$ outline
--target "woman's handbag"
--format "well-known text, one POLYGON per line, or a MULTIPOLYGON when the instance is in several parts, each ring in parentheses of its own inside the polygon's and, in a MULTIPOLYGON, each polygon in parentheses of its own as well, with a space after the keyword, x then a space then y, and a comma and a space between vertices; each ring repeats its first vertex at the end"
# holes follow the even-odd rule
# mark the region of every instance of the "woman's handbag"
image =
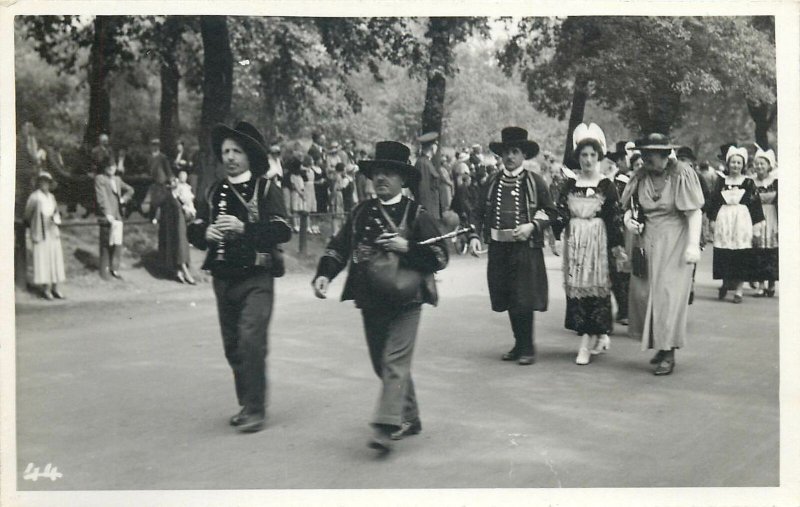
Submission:
MULTIPOLYGON (((418 271, 404 266, 401 256, 395 252, 378 249, 371 258, 367 267, 367 278, 372 289, 384 299, 395 304, 402 304, 412 301, 417 295, 423 283, 423 275, 418 271)), ((399 227, 395 226, 388 214, 381 207, 381 210, 393 231, 405 238, 406 226, 409 205, 407 205, 404 214, 403 219, 399 227)))

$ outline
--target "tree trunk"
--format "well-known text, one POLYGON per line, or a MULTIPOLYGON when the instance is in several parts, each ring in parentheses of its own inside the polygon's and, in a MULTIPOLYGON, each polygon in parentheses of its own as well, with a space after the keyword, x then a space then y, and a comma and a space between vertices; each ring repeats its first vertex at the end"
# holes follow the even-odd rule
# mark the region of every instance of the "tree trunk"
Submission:
POLYGON ((178 101, 180 74, 176 57, 177 46, 180 39, 182 27, 178 18, 171 16, 166 19, 163 29, 162 47, 160 51, 161 63, 160 67, 161 89, 160 118, 160 137, 162 150, 171 161, 176 155, 176 140, 179 129, 179 116, 178 101))
POLYGON ((422 133, 436 132, 441 135, 444 112, 446 85, 445 69, 449 68, 453 58, 447 18, 431 18, 429 30, 431 34, 430 56, 427 85, 424 109, 422 115, 422 133))
POLYGON ((583 75, 579 75, 575 80, 571 110, 569 119, 563 158, 563 164, 574 169, 578 169, 577 162, 573 156, 573 142, 572 135, 576 127, 583 122, 585 109, 588 98, 588 78, 583 75))
POLYGON ((203 96, 199 134, 200 163, 198 184, 199 196, 203 197, 206 189, 222 174, 217 174, 217 162, 211 146, 211 131, 215 124, 226 122, 230 113, 232 94, 233 55, 231 51, 226 16, 201 16, 201 30, 204 52, 204 65, 203 96))
POLYGON ((107 16, 96 16, 94 22, 94 38, 90 52, 89 61, 89 78, 90 98, 88 119, 84 139, 84 144, 87 150, 97 144, 99 135, 103 133, 110 134, 110 100, 107 79, 109 71, 108 64, 109 55, 106 53, 112 48, 112 20, 107 16))
POLYGON ((764 103, 755 103, 748 100, 747 105, 749 113, 755 124, 755 139, 757 144, 764 150, 768 150, 770 146, 768 138, 768 132, 776 120, 777 112, 776 104, 764 103))

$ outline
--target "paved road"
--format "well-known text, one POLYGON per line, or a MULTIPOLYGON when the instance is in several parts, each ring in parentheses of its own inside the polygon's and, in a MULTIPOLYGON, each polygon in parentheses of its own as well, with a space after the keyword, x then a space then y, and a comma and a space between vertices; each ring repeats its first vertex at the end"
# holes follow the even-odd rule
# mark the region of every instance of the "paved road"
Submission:
POLYGON ((721 486, 777 486, 779 465, 778 300, 747 297, 742 305, 716 301, 716 283, 710 279, 710 251, 698 271, 698 296, 690 315, 690 343, 679 352, 674 376, 653 377, 646 352, 620 328, 613 338, 610 353, 583 367, 573 364, 579 338, 563 329, 564 296, 560 286, 559 258, 549 257, 551 309, 537 316, 538 363, 528 368, 498 360, 512 343, 507 318, 490 312, 484 277, 485 259, 457 258, 440 277, 441 306, 424 308, 414 367, 424 432, 401 443, 394 455, 379 461, 365 445, 368 419, 379 387, 369 365, 358 312, 349 303, 312 298, 308 277, 293 275, 280 279, 268 361, 271 386, 268 430, 252 435, 234 434, 226 421, 236 410, 232 378, 223 356, 210 285, 103 303, 82 302, 44 308, 38 304, 17 305, 17 445, 19 477, 28 463, 58 465, 61 480, 18 481, 19 489, 50 490, 336 488, 513 488, 721 486))

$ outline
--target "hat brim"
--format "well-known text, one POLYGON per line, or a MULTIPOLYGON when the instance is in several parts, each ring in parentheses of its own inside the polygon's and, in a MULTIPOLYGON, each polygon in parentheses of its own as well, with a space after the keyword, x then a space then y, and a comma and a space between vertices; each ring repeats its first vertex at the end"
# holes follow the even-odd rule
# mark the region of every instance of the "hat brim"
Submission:
POLYGON ((239 143, 247 153, 250 165, 251 171, 258 173, 262 173, 266 172, 268 156, 265 147, 258 141, 252 137, 231 128, 221 124, 214 127, 211 133, 212 149, 218 161, 222 162, 221 145, 225 139, 233 139, 239 143))
POLYGON ((507 147, 516 147, 522 150, 526 159, 533 159, 539 152, 539 145, 534 141, 527 140, 523 141, 518 141, 505 143, 501 142, 489 142, 489 150, 500 157, 502 157, 504 149, 507 147))
POLYGON ((636 148, 637 150, 642 151, 667 151, 676 150, 681 146, 670 144, 646 144, 641 146, 637 145, 636 148))
POLYGON ((360 160, 357 163, 361 173, 365 175, 367 178, 372 179, 373 171, 378 168, 386 168, 393 169, 400 173, 404 180, 404 186, 407 187, 415 188, 419 181, 419 175, 415 167, 395 160, 360 160))

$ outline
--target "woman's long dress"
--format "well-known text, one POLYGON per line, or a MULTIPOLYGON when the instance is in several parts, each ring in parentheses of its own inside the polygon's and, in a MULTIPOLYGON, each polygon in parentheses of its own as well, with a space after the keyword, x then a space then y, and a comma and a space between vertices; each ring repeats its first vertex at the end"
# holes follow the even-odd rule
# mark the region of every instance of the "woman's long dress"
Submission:
POLYGON ((29 196, 25 210, 25 219, 30 228, 30 234, 32 243, 33 279, 33 284, 56 284, 65 281, 65 272, 59 227, 54 221, 54 217, 57 213, 57 206, 55 198, 52 193, 46 193, 40 190, 36 190, 29 196))
POLYGON ((643 350, 654 348, 660 350, 684 347, 688 312, 688 300, 692 282, 693 265, 686 263, 684 255, 688 242, 688 221, 685 213, 701 209, 704 202, 698 176, 689 166, 673 161, 668 164, 666 183, 660 194, 654 191, 649 175, 643 174, 630 184, 636 185, 630 189, 637 193, 639 206, 645 217, 645 228, 637 244, 645 249, 647 258, 647 272, 645 277, 631 276, 629 299, 629 332, 632 337, 641 338, 643 350))
POLYGON ((162 193, 160 200, 155 203, 155 211, 159 211, 158 250, 158 262, 165 269, 172 271, 179 269, 184 264, 189 265, 190 257, 186 219, 180 200, 170 191, 168 190, 162 193))
POLYGON ((742 181, 737 183, 725 178, 720 178, 712 195, 708 210, 709 220, 715 223, 714 229, 713 278, 732 281, 753 280, 755 265, 755 255, 753 249, 753 225, 765 219, 754 181, 745 177, 742 181))
POLYGON ((760 238, 754 239, 755 269, 754 280, 779 280, 778 211, 778 180, 774 179, 766 185, 760 185, 758 181, 755 182, 761 203, 766 226, 760 238))
POLYGON ((613 247, 625 245, 621 230, 617 190, 612 181, 604 177, 594 187, 578 187, 574 178, 568 181, 560 196, 558 205, 560 217, 565 226, 563 266, 564 284, 567 300, 565 327, 581 334, 597 335, 610 333, 613 329, 612 307, 610 298, 612 283, 610 276, 610 263, 614 261, 610 251, 613 247))

